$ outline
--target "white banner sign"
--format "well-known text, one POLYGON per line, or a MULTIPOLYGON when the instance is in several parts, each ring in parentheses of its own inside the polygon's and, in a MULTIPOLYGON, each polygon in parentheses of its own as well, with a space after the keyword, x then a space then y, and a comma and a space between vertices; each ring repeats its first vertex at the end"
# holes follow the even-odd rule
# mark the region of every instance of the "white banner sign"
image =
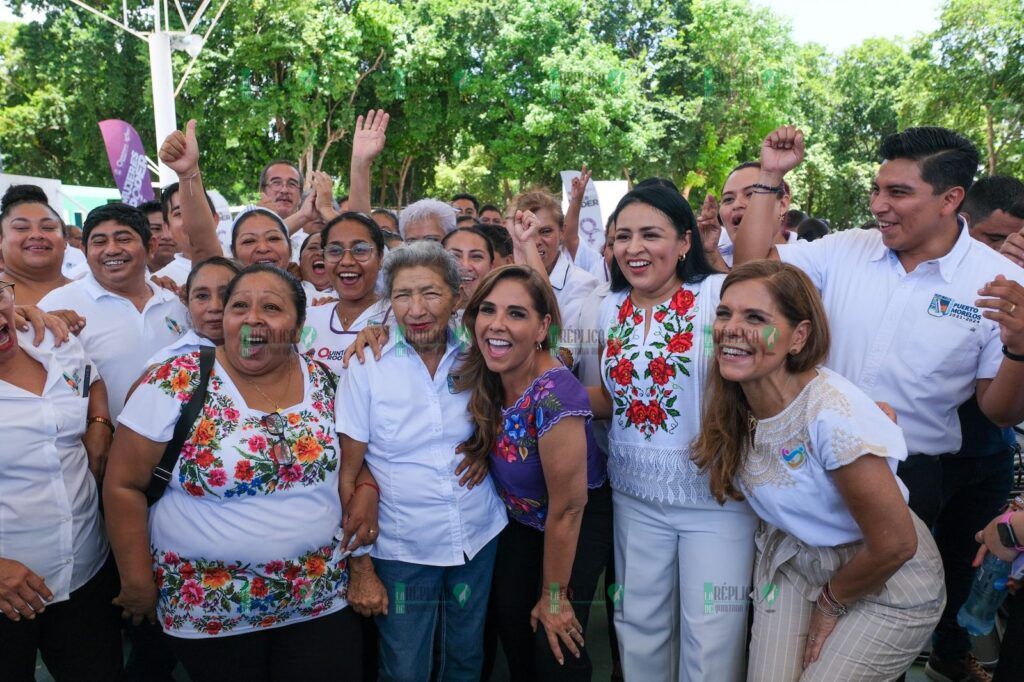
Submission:
MULTIPOLYGON (((579 221, 579 235, 581 242, 586 243, 597 251, 601 251, 605 238, 605 224, 607 219, 613 212, 619 201, 628 191, 628 183, 624 181, 597 181, 591 180, 586 187, 579 221)), ((574 170, 560 172, 563 185, 563 211, 567 209, 573 181, 581 172, 574 170)))

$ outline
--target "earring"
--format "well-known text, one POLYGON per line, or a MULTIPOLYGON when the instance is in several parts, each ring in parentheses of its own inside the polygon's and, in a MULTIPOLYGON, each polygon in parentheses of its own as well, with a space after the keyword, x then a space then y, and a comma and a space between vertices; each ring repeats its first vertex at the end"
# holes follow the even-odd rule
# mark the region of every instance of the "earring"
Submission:
POLYGON ((679 255, 678 262, 684 262, 686 257, 686 254, 679 255))
POLYGON ((542 350, 543 348, 543 346, 541 342, 537 342, 536 345, 536 350, 542 350))
POLYGON ((793 356, 797 355, 800 351, 797 349, 792 349, 789 351, 789 355, 793 356))

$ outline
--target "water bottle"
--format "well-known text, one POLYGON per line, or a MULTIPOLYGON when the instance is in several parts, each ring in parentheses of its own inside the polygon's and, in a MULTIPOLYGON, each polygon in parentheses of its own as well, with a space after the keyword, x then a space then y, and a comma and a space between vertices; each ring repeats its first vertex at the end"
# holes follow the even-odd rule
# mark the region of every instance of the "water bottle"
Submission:
POLYGON ((1011 564, 998 558, 992 553, 987 553, 980 567, 976 571, 969 596, 957 615, 957 623, 975 637, 990 633, 994 626, 996 614, 1006 596, 1006 586, 1011 564))

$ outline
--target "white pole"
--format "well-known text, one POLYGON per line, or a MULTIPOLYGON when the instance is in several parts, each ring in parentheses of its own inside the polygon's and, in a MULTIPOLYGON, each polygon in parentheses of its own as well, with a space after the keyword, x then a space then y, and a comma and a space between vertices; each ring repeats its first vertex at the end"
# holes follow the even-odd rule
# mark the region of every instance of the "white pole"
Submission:
MULTIPOLYGON (((156 31, 148 37, 151 67, 151 73, 157 152, 167 136, 177 129, 174 94, 174 88, 171 64, 170 36, 164 31, 156 31)), ((177 175, 160 161, 159 185, 163 187, 177 181, 177 175)))

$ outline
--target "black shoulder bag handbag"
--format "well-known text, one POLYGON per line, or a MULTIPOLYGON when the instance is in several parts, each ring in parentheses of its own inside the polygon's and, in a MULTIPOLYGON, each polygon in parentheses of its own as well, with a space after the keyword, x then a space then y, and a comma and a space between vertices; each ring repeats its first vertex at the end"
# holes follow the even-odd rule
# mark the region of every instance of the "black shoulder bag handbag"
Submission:
POLYGON ((181 449, 205 402, 208 382, 215 360, 215 347, 203 346, 200 350, 200 372, 199 383, 189 400, 182 407, 171 440, 168 444, 158 465, 154 469, 148 486, 146 490, 147 506, 151 506, 159 500, 169 483, 174 468, 179 458, 181 449))

